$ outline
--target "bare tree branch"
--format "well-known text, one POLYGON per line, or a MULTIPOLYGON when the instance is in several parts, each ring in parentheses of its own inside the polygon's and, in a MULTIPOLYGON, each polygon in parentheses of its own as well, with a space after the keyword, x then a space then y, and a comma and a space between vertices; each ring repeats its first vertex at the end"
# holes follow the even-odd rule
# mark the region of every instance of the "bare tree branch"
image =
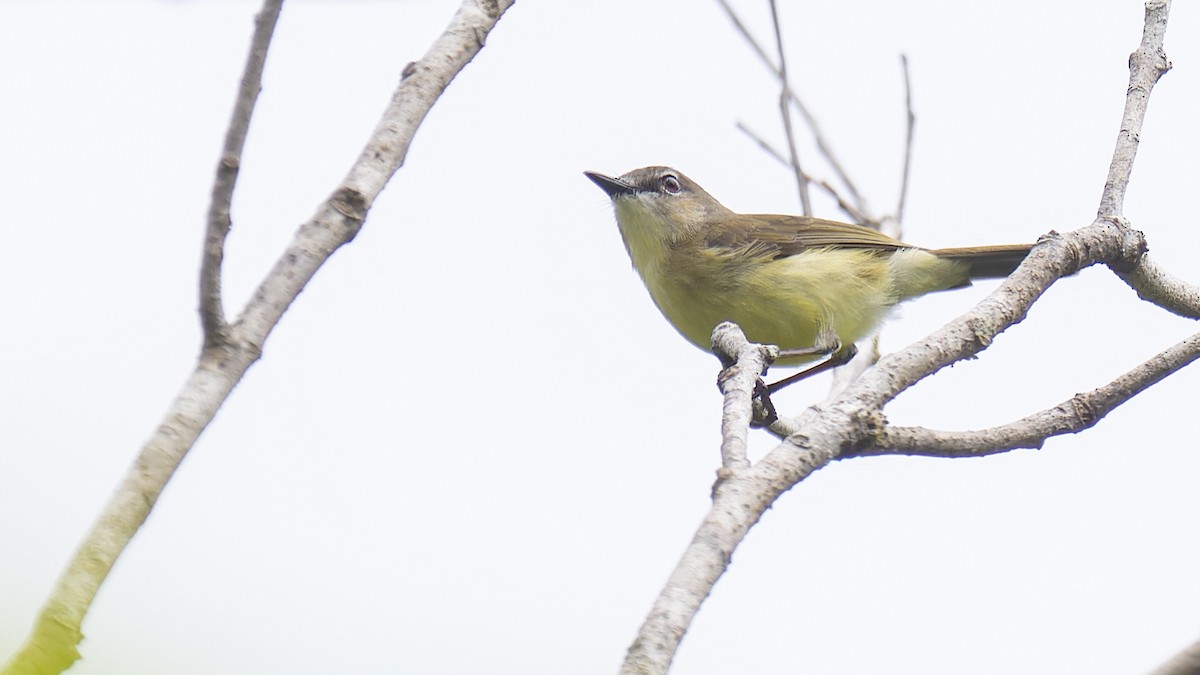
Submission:
MULTIPOLYGON (((464 0, 445 31, 420 60, 409 66, 363 152, 333 194, 300 229, 224 338, 205 347, 191 376, 77 550, 45 604, 27 641, 0 671, 4 675, 60 672, 79 658, 80 626, 98 590, 114 563, 144 521, 179 464, 249 367, 260 357, 262 346, 281 316, 328 257, 357 234, 372 203, 403 161, 412 137, 427 113, 456 75, 471 61, 512 0, 464 0)), ((220 270, 204 274, 206 283, 211 284, 220 270)), ((232 125, 242 123, 236 112, 232 125)))
POLYGON ((1150 673, 1150 675, 1195 675, 1200 674, 1200 640, 1198 640, 1182 650, 1177 654, 1150 673))
POLYGON ((1193 319, 1200 319, 1200 288, 1179 279, 1161 267, 1147 255, 1142 257, 1131 272, 1117 274, 1137 292, 1138 297, 1180 316, 1193 319))
POLYGON ((753 401, 757 384, 767 365, 777 357, 779 352, 777 347, 749 343, 741 329, 736 324, 725 322, 715 328, 712 335, 712 349, 725 367, 718 382, 724 398, 722 420, 722 443, 721 450, 723 469, 720 478, 725 479, 734 472, 748 468, 750 464, 747 458, 748 431, 753 419, 753 401))
POLYGON ((1129 63, 1131 74, 1124 111, 1113 156, 1097 214, 1097 219, 1110 219, 1122 217, 1124 200, 1138 146, 1151 91, 1159 78, 1169 70, 1171 65, 1165 54, 1163 47, 1171 0, 1151 0, 1145 4, 1145 16, 1143 37, 1138 49, 1130 56, 1129 63))
POLYGON ((241 157, 255 104, 261 89, 261 82, 268 49, 281 8, 283 0, 267 0, 255 19, 256 25, 234 109, 227 131, 213 186, 200 271, 200 312, 205 345, 211 347, 225 338, 226 322, 222 300, 221 287, 222 264, 225 241, 231 226, 231 202, 241 163, 241 157))
MULTIPOLYGON (((1160 77, 1172 67, 1162 47, 1170 6, 1169 0, 1152 0, 1146 3, 1145 18, 1146 27, 1141 45, 1130 57, 1131 77, 1123 119, 1107 181, 1098 212, 1098 218, 1120 218, 1123 212, 1123 203, 1140 137, 1141 129, 1151 90, 1160 77)), ((1142 298, 1174 313, 1190 318, 1200 318, 1200 289, 1177 279, 1146 256, 1142 256, 1132 269, 1118 267, 1114 269, 1142 298)))
POLYGON ((1020 448, 1041 448, 1046 440, 1054 436, 1082 431, 1093 426, 1113 410, 1168 376, 1200 358, 1200 333, 1187 338, 1102 387, 1075 396, 1051 408, 1001 426, 975 431, 941 431, 918 427, 885 427, 872 443, 842 456, 911 455, 942 457, 968 457, 989 455, 1020 448))
POLYGON ((665 674, 681 640, 699 607, 730 563, 732 552, 778 495, 791 483, 798 481, 829 460, 815 458, 806 464, 793 465, 784 472, 777 473, 774 466, 762 467, 767 460, 718 482, 714 489, 713 504, 668 580, 627 654, 621 673, 629 675, 665 674))

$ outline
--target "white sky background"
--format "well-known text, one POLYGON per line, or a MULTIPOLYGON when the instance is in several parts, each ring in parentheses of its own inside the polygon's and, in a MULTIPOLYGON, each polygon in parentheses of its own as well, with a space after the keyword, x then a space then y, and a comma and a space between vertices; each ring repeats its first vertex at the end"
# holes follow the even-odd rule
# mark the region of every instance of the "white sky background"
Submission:
MULTIPOLYGON (((734 129, 739 119, 778 142, 777 88, 714 2, 519 2, 437 104, 357 240, 336 254, 282 321, 257 364, 195 447, 102 590, 86 622, 79 673, 611 673, 705 511, 718 457, 717 361, 684 343, 658 314, 626 259, 606 198, 580 171, 619 173, 648 164, 675 165, 737 211, 798 212, 791 176, 734 129)), ((0 655, 15 649, 64 564, 190 371, 200 340, 195 285, 209 188, 258 5, 246 2, 39 3, 0 3, 0 191, 5 201, 0 436, 0 655)), ((685 639, 674 673, 1126 673, 1146 671, 1200 634, 1200 498, 1194 420, 1200 372, 1194 366, 1160 384, 1082 435, 1050 440, 1045 449, 976 460, 868 459, 833 464, 782 497, 746 540, 685 639)), ((1021 242, 1091 222, 1104 181, 1143 19, 1141 2, 952 4, 948 2, 781 3, 792 79, 877 211, 895 204, 903 144, 903 92, 897 54, 910 55, 918 121, 905 239, 928 247, 1021 242)), ((456 1, 382 3, 295 2, 284 7, 247 146, 226 259, 226 297, 232 314, 359 153, 406 63, 419 58, 451 17, 456 1)), ((961 364, 912 389, 886 410, 893 422, 963 429, 1003 423, 1104 383, 1197 329, 1144 303, 1104 269, 1064 280, 975 362, 961 364)), ((1173 7, 1166 48, 1175 66, 1154 91, 1125 211, 1162 265, 1197 282, 1195 207, 1200 174, 1200 9, 1182 1, 1173 7)), ((883 333, 884 350, 898 349, 968 308, 996 284, 909 303, 883 333)), ((777 397, 790 414, 825 396, 826 378, 777 397)), ((766 2, 737 3, 757 34, 770 37, 766 2)), ((756 431, 758 455, 775 443, 756 431)), ((817 215, 841 217, 823 198, 817 215)), ((828 176, 809 150, 807 167, 828 176)))

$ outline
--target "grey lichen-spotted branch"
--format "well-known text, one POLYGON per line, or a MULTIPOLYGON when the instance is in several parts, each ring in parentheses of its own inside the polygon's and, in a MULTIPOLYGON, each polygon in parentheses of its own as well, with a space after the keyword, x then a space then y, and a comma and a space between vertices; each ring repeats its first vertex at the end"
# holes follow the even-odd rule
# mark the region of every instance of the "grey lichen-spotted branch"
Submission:
POLYGON ((228 224, 229 203, 240 162, 240 150, 259 86, 262 67, 280 0, 266 0, 258 21, 235 109, 218 167, 202 261, 200 301, 205 344, 192 374, 76 551, 44 605, 27 640, 1 669, 0 675, 39 675, 62 672, 78 659, 82 622, 99 588, 119 556, 143 523, 179 464, 252 364, 260 358, 264 341, 313 275, 339 247, 351 241, 360 229, 374 200, 404 161, 410 143, 419 125, 448 85, 482 48, 484 40, 514 0, 464 0, 446 28, 421 59, 405 67, 399 84, 367 144, 342 183, 299 230, 234 323, 226 326, 220 298, 220 266, 228 224))
MULTIPOLYGON (((902 450, 892 446, 907 439, 932 443, 932 431, 888 428, 882 408, 911 385, 953 363, 972 356, 986 348, 998 333, 1024 318, 1030 307, 1057 279, 1099 262, 1135 280, 1156 279, 1153 289, 1135 288, 1188 315, 1196 309, 1194 287, 1168 292, 1169 276, 1144 273, 1146 243, 1140 232, 1129 229, 1121 213, 1150 91, 1169 66, 1162 49, 1170 2, 1153 0, 1147 3, 1142 44, 1130 59, 1130 83, 1118 138, 1096 220, 1089 226, 1063 234, 1052 232, 1042 238, 1018 270, 974 308, 921 341, 885 357, 834 400, 818 408, 809 408, 794 419, 778 419, 769 429, 783 440, 757 463, 733 471, 727 462, 715 488, 711 507, 660 594, 627 653, 621 673, 665 673, 696 612, 727 567, 737 546, 775 499, 816 470, 837 459, 866 454, 896 454, 902 450)), ((1112 383, 1066 403, 1079 409, 1055 420, 1057 408, 1030 417, 1027 428, 1050 420, 1040 429, 1007 429, 1008 440, 1032 443, 1036 434, 1064 433, 1073 423, 1084 429, 1113 407, 1196 359, 1200 350, 1200 335, 1168 349, 1112 383)), ((719 344, 723 366, 755 347, 728 329, 719 344)), ((736 412, 738 420, 750 418, 749 402, 739 396, 743 409, 736 412)))
POLYGON ((1110 412, 1151 386, 1200 358, 1200 334, 1196 334, 1167 349, 1109 383, 1085 393, 1077 394, 1053 407, 1001 426, 975 431, 941 431, 918 427, 884 426, 871 443, 851 452, 843 453, 842 457, 884 455, 914 455, 938 457, 973 457, 999 453, 1021 448, 1041 448, 1046 440, 1054 436, 1082 431, 1093 426, 1110 412))
POLYGON ((1135 290, 1140 298, 1185 318, 1200 319, 1200 288, 1175 277, 1167 271, 1159 266, 1148 255, 1142 257, 1137 266, 1128 273, 1118 272, 1119 276, 1135 290))

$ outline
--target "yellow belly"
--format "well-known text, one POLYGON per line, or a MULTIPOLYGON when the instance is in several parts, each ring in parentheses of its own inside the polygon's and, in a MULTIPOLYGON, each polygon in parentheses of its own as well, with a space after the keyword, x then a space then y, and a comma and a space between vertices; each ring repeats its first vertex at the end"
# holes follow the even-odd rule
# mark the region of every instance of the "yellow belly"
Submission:
MULTIPOLYGON (((821 334, 833 331, 846 347, 870 333, 899 298, 891 282, 887 257, 868 251, 848 249, 819 249, 780 259, 747 260, 746 256, 715 252, 689 256, 685 264, 669 259, 660 266, 640 271, 657 306, 682 335, 704 350, 710 349, 711 331, 723 320, 737 323, 751 341, 792 349, 813 347, 821 334)), ((817 356, 780 361, 783 365, 813 360, 817 356)))

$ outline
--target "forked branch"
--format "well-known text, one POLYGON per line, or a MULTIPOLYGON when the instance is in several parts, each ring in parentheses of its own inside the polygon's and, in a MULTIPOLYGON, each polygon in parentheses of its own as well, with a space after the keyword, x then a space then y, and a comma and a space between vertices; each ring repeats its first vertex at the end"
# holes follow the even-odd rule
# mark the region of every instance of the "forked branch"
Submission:
MULTIPOLYGON (((410 142, 426 114, 455 76, 471 61, 512 0, 464 0, 445 31, 418 62, 410 64, 366 147, 343 181, 300 229, 233 325, 224 327, 219 292, 221 249, 228 228, 227 213, 241 148, 269 36, 268 21, 260 19, 215 186, 201 278, 201 302, 206 344, 192 374, 75 553, 43 607, 26 642, 0 670, 0 675, 58 674, 77 660, 82 622, 98 590, 124 548, 144 522, 175 470, 250 366, 259 358, 264 342, 286 310, 317 271, 339 247, 351 241, 362 226, 371 204, 403 162, 410 142)), ((267 0, 262 17, 278 2, 267 0)))
POLYGON ((200 291, 199 303, 205 346, 212 346, 225 338, 226 324, 221 292, 222 263, 225 241, 231 227, 231 202, 241 163, 241 158, 254 107, 261 89, 262 75, 269 47, 282 5, 283 0, 267 0, 255 19, 256 25, 231 119, 227 131, 213 186, 202 256, 199 287, 200 291))
POLYGON ((943 431, 917 427, 884 427, 871 443, 842 456, 911 455, 953 458, 984 456, 1021 448, 1041 448, 1048 438, 1089 429, 1111 412, 1145 390, 1200 358, 1200 333, 1183 340, 1109 383, 1086 393, 1077 394, 1053 407, 998 427, 972 431, 943 431))

